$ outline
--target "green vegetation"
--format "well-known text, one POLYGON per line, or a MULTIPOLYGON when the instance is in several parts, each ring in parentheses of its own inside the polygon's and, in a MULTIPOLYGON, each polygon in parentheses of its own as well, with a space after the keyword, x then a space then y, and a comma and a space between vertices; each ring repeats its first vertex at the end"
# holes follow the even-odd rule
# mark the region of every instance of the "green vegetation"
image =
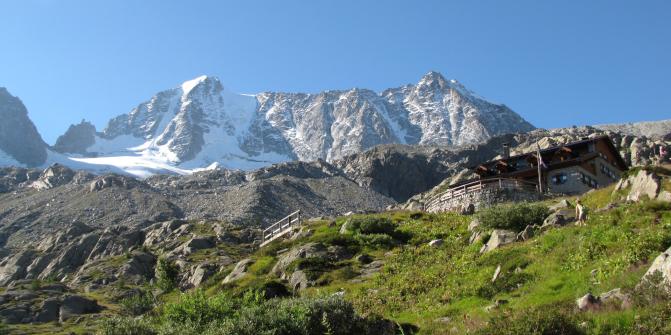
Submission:
POLYGON ((179 271, 176 265, 172 262, 164 258, 160 258, 157 262, 155 273, 156 281, 156 286, 163 291, 168 292, 172 290, 176 287, 177 283, 177 278, 179 271))
MULTIPOLYGON (((671 295, 664 294, 659 274, 639 284, 654 257, 671 246, 671 205, 658 201, 620 202, 621 195, 611 187, 586 193, 581 198, 590 211, 586 227, 567 226, 549 230, 524 242, 516 242, 480 255, 482 242, 469 243, 468 223, 474 218, 451 213, 433 214, 400 211, 348 217, 307 223, 305 229, 313 232, 299 239, 279 240, 248 255, 253 261, 243 279, 225 285, 220 282, 232 267, 214 276, 203 289, 181 294, 174 292, 160 295, 156 306, 145 297, 121 302, 122 310, 128 317, 107 319, 101 325, 100 334, 377 334, 388 328, 404 334, 622 334, 671 334, 671 295), (287 266, 287 276, 299 269, 306 274, 311 286, 299 292, 291 292, 288 284, 271 271, 282 254, 313 242, 325 249, 347 255, 340 257, 300 257, 287 266), (613 303, 597 311, 578 312, 574 301, 589 292, 598 295, 618 287, 631 297, 631 309, 622 309, 613 303), (443 239, 441 246, 429 246, 428 241, 443 239), (494 272, 500 267, 498 277, 493 281, 494 272)), ((561 199, 543 202, 501 205, 477 213, 483 235, 492 229, 523 230, 527 225, 540 224, 549 213, 547 206, 561 199)), ((174 265, 159 260, 156 285, 162 288, 175 287, 174 265)), ((573 203, 575 198, 565 198, 573 203)))
POLYGON ((142 318, 111 318, 101 324, 99 334, 110 335, 143 334, 166 334, 195 335, 205 334, 238 335, 269 334, 286 335, 303 334, 307 335, 328 334, 378 334, 381 328, 390 325, 375 318, 364 319, 357 314, 351 304, 339 297, 309 298, 291 298, 266 300, 257 292, 249 291, 241 297, 235 297, 225 293, 208 296, 198 289, 196 292, 181 295, 178 301, 166 304, 161 308, 159 316, 142 318))
POLYGON ((543 220, 550 214, 548 208, 540 204, 521 203, 509 204, 500 205, 485 209, 476 214, 479 219, 483 228, 494 229, 504 229, 518 232, 523 230, 528 225, 537 225, 542 224, 543 220))

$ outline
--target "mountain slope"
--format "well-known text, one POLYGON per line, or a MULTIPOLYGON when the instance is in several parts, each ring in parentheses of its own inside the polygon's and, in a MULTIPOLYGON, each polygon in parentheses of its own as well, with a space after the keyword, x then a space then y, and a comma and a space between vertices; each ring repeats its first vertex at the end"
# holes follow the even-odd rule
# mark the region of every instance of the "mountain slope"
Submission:
POLYGON ((35 126, 29 118, 27 110, 20 99, 11 95, 5 88, 0 87, 0 125, 0 164, 7 165, 39 166, 45 162, 47 157, 46 145, 42 139, 35 126))
POLYGON ((534 128, 506 106, 490 103, 474 94, 454 80, 449 81, 437 72, 430 72, 416 84, 387 90, 381 93, 363 89, 354 89, 347 91, 327 91, 315 94, 265 92, 255 95, 242 95, 231 92, 216 78, 204 76, 185 82, 179 87, 161 92, 132 110, 111 120, 103 131, 94 135, 95 141, 83 143, 78 136, 62 136, 55 150, 68 154, 75 153, 90 157, 77 159, 80 163, 103 165, 110 164, 110 157, 119 162, 133 161, 141 165, 143 160, 168 164, 184 169, 205 168, 213 164, 231 168, 248 170, 290 160, 313 161, 319 159, 331 161, 360 152, 380 144, 431 144, 452 146, 479 143, 500 134, 528 131, 534 128))

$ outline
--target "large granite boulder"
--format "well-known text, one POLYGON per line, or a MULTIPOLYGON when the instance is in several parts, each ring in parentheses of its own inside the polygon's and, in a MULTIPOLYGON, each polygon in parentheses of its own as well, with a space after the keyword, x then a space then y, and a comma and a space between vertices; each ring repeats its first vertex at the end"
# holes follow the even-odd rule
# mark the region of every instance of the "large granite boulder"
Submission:
POLYGON ((498 229, 492 231, 490 238, 480 251, 480 253, 485 253, 501 247, 508 244, 515 242, 517 238, 517 233, 513 231, 498 229))
POLYGON ((223 281, 224 284, 229 283, 242 278, 246 274, 248 266, 253 263, 253 260, 249 259, 243 259, 237 263, 231 273, 226 276, 223 281))

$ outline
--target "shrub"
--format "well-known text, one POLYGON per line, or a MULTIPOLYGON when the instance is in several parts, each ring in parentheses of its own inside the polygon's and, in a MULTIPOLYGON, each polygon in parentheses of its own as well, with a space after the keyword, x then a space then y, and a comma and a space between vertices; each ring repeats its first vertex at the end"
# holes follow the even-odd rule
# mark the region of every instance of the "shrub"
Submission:
POLYGON ((143 319, 139 319, 126 317, 112 317, 114 318, 103 319, 98 328, 97 334, 102 335, 153 335, 157 334, 150 326, 148 322, 143 319))
POLYGON ((364 235, 357 235, 356 239, 364 245, 373 248, 387 248, 387 249, 392 247, 396 244, 394 239, 390 235, 384 234, 368 234, 364 235))
POLYGON ((123 299, 120 302, 121 311, 125 314, 131 316, 137 316, 143 314, 148 311, 152 309, 154 305, 154 299, 152 295, 148 293, 142 291, 138 293, 123 299))
POLYGON ((505 314, 493 317, 487 326, 477 332, 477 334, 517 335, 521 334, 530 335, 580 335, 585 333, 578 327, 576 317, 572 314, 556 308, 545 306, 545 308, 521 311, 511 315, 505 314))
POLYGON ((163 307, 162 313, 162 317, 166 322, 178 324, 189 323, 205 326, 213 321, 231 316, 237 308, 235 299, 232 299, 229 295, 221 293, 210 297, 206 296, 201 290, 197 290, 192 293, 186 294, 182 294, 178 302, 168 303, 163 307))
POLYGON ((516 204, 500 205, 482 210, 477 214, 482 227, 492 229, 505 229, 520 232, 528 225, 542 224, 543 221, 550 213, 548 208, 542 205, 525 203, 520 203, 516 204))
POLYGON ((177 283, 178 269, 176 265, 172 262, 164 258, 160 258, 157 263, 155 272, 156 282, 156 286, 163 291, 168 292, 172 290, 176 287, 177 283))

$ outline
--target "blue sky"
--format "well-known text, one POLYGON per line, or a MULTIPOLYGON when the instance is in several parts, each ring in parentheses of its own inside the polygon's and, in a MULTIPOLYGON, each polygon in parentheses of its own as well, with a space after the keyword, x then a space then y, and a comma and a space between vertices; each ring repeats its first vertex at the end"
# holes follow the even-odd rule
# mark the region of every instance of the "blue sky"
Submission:
POLYGON ((283 91, 315 92, 327 89, 368 88, 376 90, 417 82, 424 73, 435 69, 494 102, 504 103, 538 127, 550 127, 671 118, 671 1, 446 1, 374 1, 370 0, 314 1, 168 1, 0 0, 0 84, 22 99, 43 137, 50 144, 72 124, 86 118, 102 129, 109 118, 128 111, 157 92, 203 74, 218 76, 225 85, 238 92, 283 91))

